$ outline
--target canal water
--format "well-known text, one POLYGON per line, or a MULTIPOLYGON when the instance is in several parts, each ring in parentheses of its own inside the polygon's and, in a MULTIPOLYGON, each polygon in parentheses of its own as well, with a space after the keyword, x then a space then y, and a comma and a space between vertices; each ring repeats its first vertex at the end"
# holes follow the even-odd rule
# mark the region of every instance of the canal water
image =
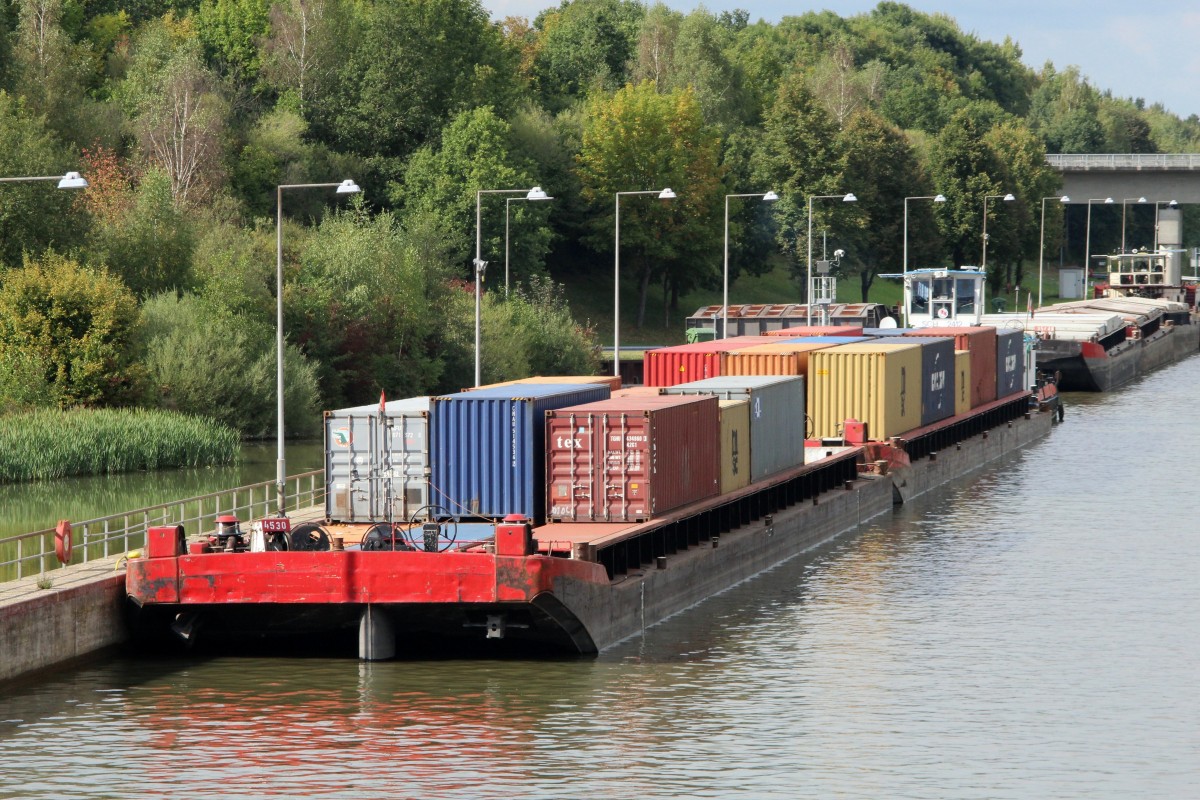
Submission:
POLYGON ((412 652, 402 661, 371 664, 325 657, 127 659, 60 671, 0 695, 0 796, 21 798, 294 797, 321 798, 1200 798, 1200 541, 1197 532, 1195 397, 1200 396, 1200 358, 1194 358, 1108 396, 1071 396, 1064 425, 1020 454, 677 615, 593 659, 463 661, 412 652))

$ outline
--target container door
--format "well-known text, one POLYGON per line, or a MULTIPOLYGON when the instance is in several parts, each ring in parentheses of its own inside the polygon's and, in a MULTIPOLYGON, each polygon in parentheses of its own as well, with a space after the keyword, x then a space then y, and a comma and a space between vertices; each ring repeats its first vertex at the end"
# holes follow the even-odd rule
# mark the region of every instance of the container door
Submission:
POLYGON ((379 509, 383 516, 379 517, 382 521, 409 521, 428 505, 428 422, 425 415, 406 416, 388 418, 383 450, 381 454, 382 470, 385 477, 379 509), (390 520, 386 510, 391 507, 390 520))

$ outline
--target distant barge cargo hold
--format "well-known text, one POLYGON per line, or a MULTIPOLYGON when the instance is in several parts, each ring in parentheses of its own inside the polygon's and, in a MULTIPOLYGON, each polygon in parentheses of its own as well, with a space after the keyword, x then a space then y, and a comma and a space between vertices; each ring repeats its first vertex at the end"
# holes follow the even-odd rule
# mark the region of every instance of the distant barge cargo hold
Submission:
POLYGON ((895 504, 965 475, 1047 434, 1060 415, 1053 386, 1037 384, 1030 351, 1021 349, 1016 392, 998 393, 1014 360, 957 348, 997 348, 997 336, 932 337, 926 334, 878 343, 831 341, 781 339, 749 359, 732 358, 729 339, 705 361, 687 350, 685 362, 716 373, 693 383, 614 390, 612 384, 520 383, 452 396, 332 412, 327 417, 327 494, 321 522, 302 525, 279 517, 247 524, 223 517, 215 534, 186 540, 182 527, 153 528, 143 557, 129 560, 126 588, 147 641, 239 643, 280 635, 324 642, 355 640, 361 659, 426 656, 430 642, 450 640, 496 653, 495 647, 543 648, 566 653, 593 654, 684 608, 888 511, 895 504), (768 375, 729 375, 722 368, 736 363, 739 370, 758 363, 768 375))

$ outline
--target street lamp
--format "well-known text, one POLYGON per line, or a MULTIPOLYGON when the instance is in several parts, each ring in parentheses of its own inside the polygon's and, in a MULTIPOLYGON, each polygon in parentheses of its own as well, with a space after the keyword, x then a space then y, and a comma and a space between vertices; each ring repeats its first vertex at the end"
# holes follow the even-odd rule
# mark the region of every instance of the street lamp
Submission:
POLYGON ((613 351, 614 375, 620 377, 619 348, 619 331, 620 327, 619 314, 619 257, 620 237, 619 214, 621 196, 642 195, 657 195, 659 199, 674 199, 676 195, 670 187, 659 190, 615 192, 615 236, 614 259, 614 342, 613 351))
POLYGON ((1128 202, 1133 201, 1139 203, 1144 203, 1148 202, 1146 197, 1143 196, 1138 198, 1123 198, 1122 203, 1122 234, 1121 253, 1126 253, 1126 206, 1128 202))
POLYGON ((286 511, 286 480, 284 414, 284 335, 283 312, 282 227, 282 198, 284 190, 319 188, 336 188, 336 194, 341 195, 357 194, 362 190, 351 178, 337 183, 321 183, 277 185, 277 257, 276 272, 277 374, 276 386, 277 396, 277 478, 276 483, 278 512, 282 517, 286 511))
POLYGON ((534 190, 531 190, 529 195, 525 197, 514 197, 506 198, 505 243, 505 297, 508 298, 509 288, 509 238, 510 210, 512 202, 523 202, 531 200, 551 200, 554 198, 547 195, 537 187, 533 187, 541 194, 538 196, 529 196, 534 194, 534 190))
POLYGON ((1114 203, 1113 197, 1096 198, 1087 200, 1087 222, 1085 232, 1085 275, 1087 275, 1090 284, 1091 269, 1090 264, 1090 232, 1091 210, 1093 202, 1102 202, 1106 204, 1110 204, 1114 203))
POLYGON ((41 181, 58 181, 57 188, 62 189, 75 189, 86 188, 89 184, 78 172, 72 171, 63 175, 41 176, 9 177, 0 177, 0 183, 32 182, 41 181))
MULTIPOLYGON (((942 203, 946 202, 946 197, 940 193, 934 196, 912 196, 904 198, 903 254, 902 265, 902 274, 906 276, 908 259, 908 204, 910 200, 931 200, 936 203, 942 203)), ((903 326, 908 328, 908 305, 901 296, 903 326)), ((903 286, 907 283, 902 281, 903 286)))
POLYGON ((1175 199, 1168 201, 1155 201, 1155 224, 1154 247, 1154 251, 1158 252, 1159 246, 1159 210, 1161 206, 1165 205, 1170 208, 1174 209, 1178 207, 1178 203, 1175 199))
POLYGON ((811 326, 812 317, 811 313, 813 289, 812 278, 812 215, 813 201, 817 199, 840 199, 844 202, 857 202, 857 197, 852 193, 843 194, 808 196, 808 204, 807 264, 806 287, 806 325, 811 326))
POLYGON ((1071 202, 1069 196, 1064 195, 1062 196, 1054 196, 1042 198, 1041 222, 1040 232, 1039 259, 1038 306, 1041 307, 1043 300, 1043 295, 1042 291, 1043 283, 1044 251, 1044 234, 1046 203, 1049 200, 1057 200, 1063 204, 1071 202))
POLYGON ((530 189, 515 189, 477 190, 476 197, 476 250, 473 262, 475 276, 475 289, 474 384, 478 388, 481 384, 481 286, 482 278, 488 262, 481 260, 481 199, 483 194, 516 194, 525 193, 525 200, 546 200, 551 198, 539 187, 535 186, 530 189))
POLYGON ((1010 202, 1015 200, 1014 194, 1009 193, 1002 195, 985 195, 983 209, 982 258, 980 268, 982 273, 986 274, 986 258, 988 242, 987 226, 988 212, 988 200, 993 199, 1001 199, 1006 202, 1010 202))
POLYGON ((729 299, 728 295, 729 255, 729 198, 742 198, 759 197, 765 202, 775 202, 780 198, 773 190, 765 193, 731 194, 725 196, 724 243, 723 294, 722 317, 722 338, 728 338, 728 311, 729 299))

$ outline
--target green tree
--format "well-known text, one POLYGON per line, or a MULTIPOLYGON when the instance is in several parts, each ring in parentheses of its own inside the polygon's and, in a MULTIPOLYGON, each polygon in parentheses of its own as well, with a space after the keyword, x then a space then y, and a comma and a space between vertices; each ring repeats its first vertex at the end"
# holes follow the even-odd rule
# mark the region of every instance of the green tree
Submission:
POLYGON ((615 193, 681 186, 677 200, 665 201, 649 198, 627 198, 622 211, 621 264, 623 277, 636 279, 639 297, 637 327, 643 326, 648 289, 652 280, 659 280, 664 290, 665 311, 675 309, 679 295, 701 282, 715 284, 719 276, 722 202, 719 140, 714 130, 705 124, 699 105, 690 89, 660 96, 651 82, 627 86, 611 97, 598 97, 589 104, 577 166, 584 197, 596 212, 592 240, 601 249, 613 240, 615 193))
POLYGON ((139 321, 137 301, 120 280, 103 269, 89 269, 57 253, 48 253, 39 259, 26 259, 24 266, 4 274, 0 290, 0 363, 32 365, 41 369, 44 383, 61 407, 123 405, 135 400, 142 390, 143 371, 139 364, 136 343, 139 321))
POLYGON ((83 99, 83 83, 88 63, 86 47, 75 44, 62 28, 64 9, 63 0, 17 0, 17 27, 13 55, 17 73, 14 87, 17 94, 25 97, 31 110, 37 115, 45 117, 49 125, 66 139, 71 136, 79 107, 83 99))
POLYGON ((126 80, 121 84, 118 96, 130 117, 144 158, 164 171, 171 178, 171 193, 175 204, 199 203, 214 195, 224 181, 223 146, 229 108, 219 93, 216 77, 204 65, 200 45, 189 23, 165 20, 148 25, 139 37, 126 80))
POLYGON ((135 188, 128 189, 128 197, 119 211, 99 217, 85 246, 89 262, 107 264, 137 296, 144 298, 167 289, 182 290, 190 287, 192 280, 191 267, 194 233, 188 218, 176 208, 172 198, 170 177, 160 170, 150 169, 142 175, 135 188))
POLYGON ((260 55, 263 80, 281 95, 294 97, 296 111, 302 115, 307 114, 309 98, 314 92, 328 91, 334 76, 338 55, 338 39, 344 28, 353 27, 351 10, 345 8, 336 0, 288 0, 271 5, 269 13, 269 33, 263 41, 260 55))
MULTIPOLYGON (((843 178, 846 187, 863 187, 851 213, 850 226, 835 228, 836 238, 848 253, 841 269, 858 272, 862 301, 867 303, 869 290, 876 275, 882 271, 896 270, 903 262, 904 230, 904 197, 909 196, 929 196, 934 194, 906 137, 873 112, 860 111, 850 117, 838 137, 838 147, 844 155, 843 178)), ((925 254, 937 255, 937 247, 930 239, 932 223, 931 204, 914 204, 910 210, 910 253, 918 258, 925 254)))
POLYGON ((285 305, 288 336, 318 363, 321 392, 329 408, 368 402, 384 390, 389 394, 419 395, 436 383, 441 367, 436 340, 444 323, 444 251, 426 249, 434 237, 409 234, 389 212, 370 218, 360 206, 327 217, 303 245, 298 274, 292 266, 285 275, 285 305))
POLYGON ((1074 66, 1060 72, 1055 71, 1052 64, 1047 64, 1042 71, 1040 84, 1032 94, 1029 115, 1030 126, 1044 139, 1048 151, 1054 153, 1091 153, 1104 151, 1104 131, 1099 118, 1099 95, 1074 66))
POLYGON ((539 43, 533 67, 535 82, 542 104, 552 112, 557 112, 582 99, 593 89, 613 91, 627 81, 627 67, 634 55, 645 7, 635 0, 565 0, 559 7, 543 11, 535 20, 535 26, 540 32, 539 43))
POLYGON ((455 113, 488 103, 506 112, 511 108, 519 90, 516 54, 505 45, 500 28, 489 21, 487 12, 477 0, 409 0, 405 2, 381 2, 368 7, 361 36, 341 42, 346 49, 332 93, 313 98, 310 120, 318 137, 354 153, 384 159, 403 159, 436 135, 455 113))
MULTIPOLYGON (((389 185, 391 201, 403 206, 403 218, 407 220, 426 215, 437 220, 449 242, 453 243, 456 260, 468 265, 474 256, 477 190, 530 188, 540 182, 532 174, 531 166, 515 152, 511 126, 497 117, 493 109, 485 106, 458 114, 443 130, 438 148, 428 145, 415 152, 407 167, 404 182, 389 185)), ((545 221, 551 213, 550 202, 511 203, 510 252, 521 254, 514 276, 529 276, 542 273, 552 234, 545 221)), ((489 269, 488 278, 503 280, 505 197, 522 197, 518 192, 508 195, 486 194, 481 197, 482 258, 501 270, 489 269)), ((474 276, 467 265, 467 274, 474 276)))
POLYGON ((256 81, 261 64, 258 43, 270 30, 269 18, 270 0, 202 0, 196 18, 197 33, 210 61, 219 65, 221 72, 237 83, 249 85, 256 81))
MULTIPOLYGON (((805 269, 808 249, 808 197, 815 195, 840 194, 852 190, 841 181, 836 140, 837 132, 832 120, 810 91, 804 75, 798 72, 788 77, 780 88, 778 99, 768 114, 755 167, 756 185, 775 187, 781 198, 774 213, 778 221, 777 238, 781 250, 790 257, 793 271, 799 274, 805 269)), ((838 219, 843 212, 840 208, 830 209, 823 203, 821 208, 814 208, 814 220, 838 219)))
MULTIPOLYGON (((1003 195, 1014 190, 1005 185, 1006 172, 1003 164, 983 137, 985 133, 967 108, 954 113, 945 129, 930 143, 930 172, 933 185, 948 198, 938 217, 942 232, 948 244, 954 266, 977 264, 982 248, 981 234, 984 199, 986 195, 1003 195)), ((996 227, 989 219, 988 236, 995 235, 996 227)), ((1000 223, 1007 228, 1009 220, 1000 223)))

